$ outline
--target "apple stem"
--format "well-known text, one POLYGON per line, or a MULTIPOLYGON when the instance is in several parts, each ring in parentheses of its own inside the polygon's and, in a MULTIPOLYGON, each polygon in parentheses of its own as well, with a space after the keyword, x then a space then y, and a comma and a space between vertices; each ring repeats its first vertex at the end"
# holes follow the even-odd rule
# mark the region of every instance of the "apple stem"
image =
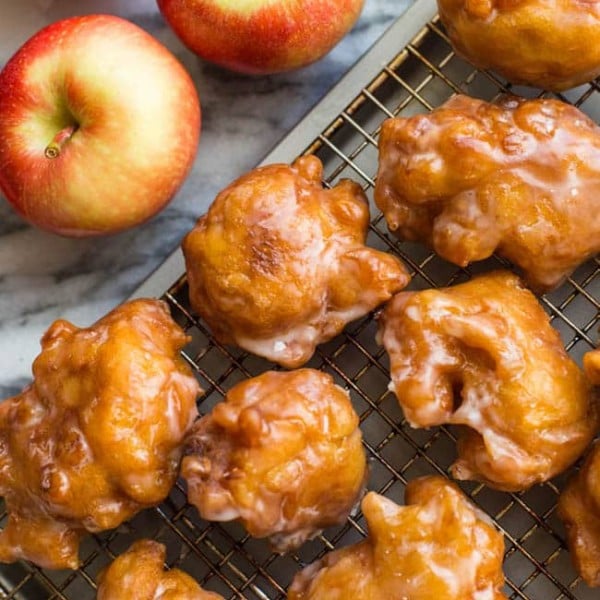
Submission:
POLYGON ((63 147, 72 137, 79 127, 76 125, 70 125, 58 132, 50 143, 46 148, 44 153, 47 159, 54 159, 58 157, 63 147))

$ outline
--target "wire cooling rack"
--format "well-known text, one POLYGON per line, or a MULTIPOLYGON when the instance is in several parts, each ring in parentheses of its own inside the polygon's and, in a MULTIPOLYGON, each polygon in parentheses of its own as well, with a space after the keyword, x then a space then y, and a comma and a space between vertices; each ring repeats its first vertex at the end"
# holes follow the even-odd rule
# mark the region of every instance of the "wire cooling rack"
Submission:
MULTIPOLYGON (((435 15, 434 0, 419 0, 342 81, 264 161, 289 162, 301 153, 315 153, 324 163, 327 186, 347 176, 361 183, 371 199, 377 165, 377 137, 384 118, 429 111, 458 91, 489 100, 506 91, 528 96, 542 95, 534 90, 511 87, 494 75, 479 71, 455 56, 435 15)), ((362 516, 357 512, 343 526, 329 530, 294 553, 283 556, 271 554, 265 542, 252 539, 236 524, 212 524, 201 520, 193 507, 187 505, 183 488, 179 483, 162 506, 139 515, 116 531, 86 538, 81 548, 82 566, 76 571, 46 572, 26 563, 0 566, 0 598, 31 599, 94 599, 96 574, 136 539, 147 536, 167 544, 169 565, 180 567, 194 576, 204 587, 232 599, 281 600, 295 572, 333 548, 358 541, 366 533, 362 516)), ((405 481, 426 474, 445 474, 455 455, 455 438, 451 429, 412 430, 403 419, 396 400, 387 389, 389 378, 387 358, 375 341, 376 323, 371 315, 350 325, 343 334, 321 347, 309 365, 328 372, 349 391, 359 415, 370 464, 369 488, 402 503, 405 481)), ((569 473, 552 481, 517 494, 500 493, 475 483, 460 483, 464 491, 493 518, 506 537, 505 592, 510 599, 547 600, 600 598, 600 592, 589 589, 574 572, 565 545, 563 527, 555 515, 556 499, 569 473)), ((184 352, 206 392, 199 405, 203 414, 212 408, 235 383, 273 367, 269 363, 238 350, 221 346, 190 310, 187 299, 187 286, 183 271, 181 255, 177 252, 137 291, 136 296, 162 296, 169 304, 175 318, 193 339, 184 352)), ((594 345, 600 310, 600 263, 597 258, 582 265, 562 287, 541 300, 571 355, 577 360, 594 345)), ((447 263, 418 245, 401 243, 389 235, 383 217, 373 208, 368 244, 400 255, 413 273, 412 289, 444 286, 468 280, 476 272, 509 265, 495 258, 463 270, 447 263)), ((597 80, 560 96, 600 122, 600 86, 597 80)))

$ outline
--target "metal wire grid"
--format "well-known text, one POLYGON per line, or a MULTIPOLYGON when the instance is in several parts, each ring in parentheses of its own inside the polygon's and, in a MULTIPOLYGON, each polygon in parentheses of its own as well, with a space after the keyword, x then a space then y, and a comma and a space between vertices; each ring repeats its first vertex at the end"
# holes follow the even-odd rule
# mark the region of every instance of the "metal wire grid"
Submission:
MULTIPOLYGON (((341 527, 330 529, 292 554, 282 556, 271 554, 265 542, 248 537, 239 525, 205 523, 186 502, 184 489, 179 482, 166 502, 154 510, 141 514, 116 531, 86 538, 82 546, 83 565, 77 571, 49 572, 24 563, 0 567, 0 599, 83 599, 95 597, 95 577, 100 570, 138 538, 151 537, 168 545, 168 564, 187 570, 207 589, 219 592, 227 598, 254 600, 281 600, 295 572, 331 549, 360 540, 366 533, 361 513, 356 513, 341 527)), ((432 19, 306 149, 306 153, 315 153, 325 164, 325 181, 328 186, 347 176, 360 182, 371 199, 377 165, 377 139, 381 122, 388 117, 429 111, 458 91, 489 100, 508 91, 532 96, 532 90, 514 88, 489 73, 481 72, 455 56, 437 19, 432 19)), ((372 315, 350 325, 343 334, 320 348, 308 366, 323 369, 349 390, 360 419, 371 470, 369 488, 401 503, 406 481, 425 474, 446 474, 455 454, 455 436, 451 429, 412 430, 404 421, 396 400, 387 389, 389 374, 386 354, 374 343, 376 325, 372 315)), ((476 483, 460 483, 464 491, 493 518, 505 537, 506 594, 512 599, 549 600, 598 598, 598 593, 586 587, 572 570, 561 525, 555 514, 557 496, 569 473, 547 483, 517 494, 500 493, 476 483)), ((252 355, 220 345, 189 309, 184 275, 163 296, 171 306, 174 317, 192 338, 184 353, 206 392, 200 403, 200 412, 207 413, 235 383, 273 367, 269 363, 252 355)), ((540 299, 572 356, 579 360, 593 345, 600 314, 600 262, 595 258, 579 268, 563 287, 540 299)), ((447 263, 418 245, 402 243, 390 237, 382 217, 374 208, 368 244, 400 255, 413 273, 412 289, 444 286, 465 281, 478 272, 509 265, 497 257, 463 270, 447 263)), ((600 86, 596 81, 560 96, 600 122, 600 86)))

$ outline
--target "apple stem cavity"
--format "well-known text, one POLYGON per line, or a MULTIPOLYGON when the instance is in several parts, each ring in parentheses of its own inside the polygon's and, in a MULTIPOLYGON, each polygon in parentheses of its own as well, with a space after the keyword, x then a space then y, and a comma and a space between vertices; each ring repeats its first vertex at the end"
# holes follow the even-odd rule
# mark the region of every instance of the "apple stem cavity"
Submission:
POLYGON ((72 137, 78 129, 78 125, 74 124, 66 127, 57 133, 45 149, 44 153, 46 158, 51 159, 57 158, 60 154, 62 149, 65 145, 72 137))

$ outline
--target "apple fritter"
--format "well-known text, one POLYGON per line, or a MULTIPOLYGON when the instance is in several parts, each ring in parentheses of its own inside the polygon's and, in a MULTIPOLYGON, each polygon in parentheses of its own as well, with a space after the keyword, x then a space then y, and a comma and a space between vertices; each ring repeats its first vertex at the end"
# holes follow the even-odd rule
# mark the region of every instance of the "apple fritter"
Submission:
POLYGON ((99 574, 98 581, 97 600, 224 600, 219 594, 205 591, 189 575, 178 569, 165 570, 164 565, 166 557, 166 550, 165 546, 157 542, 145 539, 137 541, 123 554, 118 557, 104 570, 99 574))
POLYGON ((56 321, 41 339, 42 350, 33 363, 34 382, 18 395, 0 403, 0 494, 5 500, 8 520, 0 535, 0 562, 26 559, 46 568, 77 568, 80 537, 86 532, 97 532, 116 527, 139 511, 162 501, 168 494, 176 479, 184 438, 197 415, 195 401, 200 387, 178 352, 188 339, 171 318, 167 306, 158 300, 135 300, 121 305, 87 329, 79 329, 65 320, 56 321))
POLYGON ((398 258, 364 246, 369 220, 368 202, 359 185, 346 179, 328 191, 321 186, 322 164, 315 156, 299 158, 292 166, 277 164, 258 168, 240 178, 219 194, 208 211, 183 241, 192 307, 208 323, 217 339, 224 343, 232 343, 289 368, 299 367, 311 357, 317 345, 337 335, 347 323, 368 313, 408 284, 409 276, 398 258))
POLYGON ((600 73, 600 0, 438 0, 439 13, 454 48, 458 54, 479 68, 495 70, 512 83, 529 85, 556 91, 571 88, 596 78, 600 73))
POLYGON ((458 95, 429 114, 384 121, 379 142, 380 161, 375 196, 376 203, 383 212, 391 231, 403 239, 425 242, 446 260, 461 266, 487 258, 495 251, 518 266, 531 286, 541 291, 555 287, 582 262, 600 251, 600 213, 597 200, 600 195, 600 127, 576 108, 556 100, 545 99, 527 100, 507 95, 494 104, 458 95))
POLYGON ((550 478, 567 468, 582 454, 597 432, 599 423, 597 399, 583 373, 567 354, 557 333, 550 325, 548 317, 532 293, 523 287, 516 276, 507 272, 495 272, 446 289, 399 293, 388 303, 381 318, 379 336, 390 357, 391 389, 396 395, 408 422, 414 427, 427 427, 444 424, 459 425, 458 458, 451 470, 457 479, 475 479, 501 490, 521 490, 550 478))
POLYGON ((558 515, 564 521, 570 553, 576 569, 587 584, 592 587, 600 587, 600 440, 594 444, 581 469, 569 482, 559 498, 558 509, 558 515))
POLYGON ((282 552, 295 548, 327 527, 344 521, 363 492, 366 476, 366 461, 358 419, 346 391, 334 384, 331 376, 312 369, 302 369, 291 372, 269 372, 237 384, 227 394, 224 401, 216 405, 211 413, 198 420, 188 438, 181 474, 187 481, 189 502, 197 507, 202 518, 213 521, 229 521, 238 519, 252 536, 259 538, 267 537, 275 551, 282 552))
MULTIPOLYGON (((565 524, 569 549, 576 569, 587 584, 591 587, 600 587, 600 441, 596 441, 577 474, 571 478, 558 501, 558 514, 565 524)), ((593 385, 600 386, 600 350, 594 350, 584 355, 583 360, 585 374, 593 385)))
POLYGON ((505 600, 506 596, 501 591, 504 581, 502 566, 504 544, 502 536, 491 524, 490 520, 466 498, 456 485, 438 476, 428 476, 409 482, 406 489, 406 506, 400 506, 373 492, 368 493, 362 501, 362 508, 369 530, 369 537, 360 543, 332 552, 296 575, 288 591, 288 600, 347 600, 351 598, 375 600, 461 600, 474 599, 505 600))
POLYGON ((596 349, 585 354, 583 358, 583 366, 586 376, 591 383, 596 386, 600 386, 600 349, 596 349))

